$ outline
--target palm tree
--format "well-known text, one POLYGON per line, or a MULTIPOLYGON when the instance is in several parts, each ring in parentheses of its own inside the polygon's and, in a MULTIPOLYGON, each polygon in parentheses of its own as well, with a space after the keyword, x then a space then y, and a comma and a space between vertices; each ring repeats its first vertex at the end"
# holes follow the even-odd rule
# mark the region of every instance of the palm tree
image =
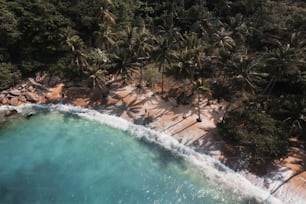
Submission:
POLYGON ((116 23, 116 16, 106 8, 100 7, 101 12, 100 14, 101 22, 99 25, 99 30, 92 33, 95 41, 95 46, 99 48, 105 49, 109 51, 112 46, 114 46, 116 39, 116 33, 113 32, 113 28, 116 23))
POLYGON ((94 32, 93 31, 94 42, 96 47, 106 50, 110 52, 116 43, 116 39, 117 37, 116 33, 114 33, 111 27, 104 24, 100 24, 99 26, 99 30, 94 32))
POLYGON ((202 121, 201 116, 200 101, 201 103, 201 95, 203 94, 207 96, 209 96, 211 93, 210 88, 209 90, 208 82, 207 80, 203 80, 203 78, 198 78, 198 79, 194 81, 194 89, 196 90, 197 96, 197 103, 198 115, 197 122, 201 122, 202 121))
POLYGON ((101 14, 100 14, 102 22, 107 25, 112 25, 116 24, 116 18, 117 18, 113 13, 108 10, 108 8, 105 8, 105 10, 102 6, 100 9, 101 10, 101 14))
POLYGON ((230 77, 230 79, 234 84, 236 87, 237 85, 240 90, 242 95, 243 94, 247 93, 255 94, 255 93, 258 88, 258 84, 262 81, 263 77, 268 77, 267 73, 263 73, 257 72, 257 68, 263 65, 261 64, 262 60, 257 56, 250 56, 247 51, 247 49, 243 49, 242 51, 235 53, 232 57, 228 62, 228 66, 226 70, 226 74, 230 77))
POLYGON ((110 72, 115 74, 117 76, 121 76, 123 80, 124 83, 126 83, 126 80, 131 78, 132 73, 137 71, 139 64, 137 61, 137 60, 129 50, 130 49, 118 49, 117 53, 112 56, 110 67, 110 72))
POLYGON ((194 75, 195 70, 195 66, 193 66, 193 54, 191 49, 183 48, 181 50, 176 52, 172 52, 172 55, 175 63, 173 65, 173 73, 175 78, 176 78, 182 79, 187 78, 192 84, 194 75))
POLYGON ((127 25, 125 30, 122 31, 119 36, 119 40, 118 42, 119 46, 123 47, 127 47, 130 53, 131 51, 131 53, 135 52, 134 48, 136 39, 137 37, 138 32, 136 27, 132 27, 129 25, 127 25))
POLYGON ((94 89, 98 88, 99 90, 103 89, 107 81, 108 80, 106 76, 107 72, 108 71, 104 70, 98 69, 100 70, 97 70, 94 74, 90 75, 90 77, 92 80, 92 84, 94 89))
POLYGON ((73 55, 72 64, 74 65, 82 71, 89 66, 89 64, 87 60, 87 56, 84 54, 82 49, 84 46, 84 44, 81 38, 70 29, 67 29, 65 33, 65 43, 63 43, 71 49, 73 55))
POLYGON ((290 135, 294 137, 299 137, 303 136, 306 132, 306 99, 305 95, 300 96, 292 95, 290 96, 285 96, 282 98, 273 98, 268 101, 268 105, 270 106, 266 109, 268 109, 270 114, 271 114, 276 118, 277 118, 285 124, 288 127, 290 135))
POLYGON ((163 95, 164 91, 164 79, 165 69, 169 66, 171 65, 173 58, 173 52, 172 47, 174 46, 173 42, 172 42, 168 40, 170 39, 159 36, 159 37, 157 40, 157 46, 155 49, 155 55, 154 53, 155 62, 158 64, 159 72, 161 72, 161 92, 163 95))
POLYGON ((273 40, 272 43, 275 47, 267 53, 265 57, 267 69, 270 75, 270 82, 267 86, 265 92, 270 93, 273 89, 277 81, 281 81, 296 80, 297 76, 301 75, 302 68, 306 64, 304 59, 305 51, 305 41, 298 33, 292 33, 289 43, 283 43, 278 40, 273 40))
POLYGON ((220 31, 217 31, 217 32, 213 34, 213 37, 214 45, 220 49, 225 51, 230 50, 232 50, 235 46, 236 45, 234 40, 231 36, 232 32, 226 31, 224 27, 222 27, 220 31))
POLYGON ((184 40, 184 39, 180 31, 180 28, 176 27, 172 24, 168 25, 166 21, 164 21, 164 25, 160 25, 159 28, 158 34, 160 38, 161 37, 168 38, 168 41, 172 42, 173 44, 179 46, 184 40))
POLYGON ((152 51, 153 47, 153 43, 154 39, 150 32, 144 27, 143 27, 137 35, 135 39, 135 44, 134 46, 135 52, 137 59, 141 60, 141 65, 139 68, 140 75, 139 78, 139 87, 141 87, 143 75, 143 70, 144 60, 145 60, 150 57, 150 52, 152 51))
POLYGON ((271 76, 273 76, 278 80, 282 78, 286 78, 290 76, 296 75, 299 70, 301 70, 298 68, 305 64, 304 57, 304 48, 298 46, 305 46, 303 45, 295 45, 294 46, 293 41, 289 43, 282 43, 278 40, 273 40, 273 44, 277 47, 273 49, 267 54, 266 60, 268 67, 269 67, 271 76))

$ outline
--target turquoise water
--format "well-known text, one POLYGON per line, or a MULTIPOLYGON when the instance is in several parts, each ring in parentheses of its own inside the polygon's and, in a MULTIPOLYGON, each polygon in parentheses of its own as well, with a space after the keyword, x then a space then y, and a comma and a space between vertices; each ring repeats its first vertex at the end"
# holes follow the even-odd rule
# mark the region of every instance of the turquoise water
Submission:
POLYGON ((246 198, 241 200, 240 196, 221 186, 210 183, 203 173, 183 159, 158 146, 132 136, 125 132, 101 124, 95 121, 89 120, 67 113, 52 112, 38 114, 29 119, 20 118, 0 129, 0 203, 97 203, 102 204, 107 203, 129 203, 133 204, 160 203, 186 203, 190 204, 235 203, 249 203, 246 198))

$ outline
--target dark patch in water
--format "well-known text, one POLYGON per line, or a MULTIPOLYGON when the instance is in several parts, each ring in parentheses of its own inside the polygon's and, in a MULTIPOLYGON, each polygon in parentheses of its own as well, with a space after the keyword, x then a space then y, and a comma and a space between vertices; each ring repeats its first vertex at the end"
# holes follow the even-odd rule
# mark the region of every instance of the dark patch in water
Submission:
MULTIPOLYGON (((61 165, 47 161, 46 162, 38 164, 34 166, 30 169, 20 169, 16 171, 13 175, 8 176, 5 174, 0 174, 0 203, 11 204, 38 203, 42 200, 46 201, 47 200, 51 203, 56 203, 59 201, 63 201, 63 197, 67 198, 67 200, 71 201, 75 200, 76 202, 82 196, 82 192, 78 189, 74 192, 75 199, 71 199, 67 194, 57 195, 61 188, 65 193, 65 185, 58 186, 58 181, 73 181, 77 182, 77 178, 73 178, 73 176, 65 171, 65 173, 62 173, 61 165)), ((74 185, 77 186, 77 183, 74 185)))
POLYGON ((244 204, 260 204, 263 202, 259 202, 256 198, 244 198, 241 203, 244 204))
POLYGON ((63 114, 63 118, 65 123, 66 123, 71 120, 77 120, 81 119, 80 116, 74 113, 66 112, 61 113, 63 114))
POLYGON ((184 159, 173 152, 172 151, 159 146, 159 145, 152 143, 150 143, 144 139, 139 139, 141 140, 138 140, 141 144, 142 145, 146 146, 149 150, 153 151, 155 156, 155 161, 163 168, 167 167, 170 163, 174 163, 178 165, 182 170, 186 170, 187 168, 184 159))

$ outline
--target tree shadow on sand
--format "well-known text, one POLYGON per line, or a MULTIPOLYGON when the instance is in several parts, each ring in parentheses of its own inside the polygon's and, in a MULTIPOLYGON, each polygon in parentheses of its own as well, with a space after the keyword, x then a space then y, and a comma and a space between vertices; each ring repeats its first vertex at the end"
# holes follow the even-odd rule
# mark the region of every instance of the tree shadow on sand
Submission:
POLYGON ((142 106, 145 102, 145 99, 138 101, 137 102, 137 98, 136 98, 129 102, 124 102, 126 101, 122 100, 120 105, 116 105, 114 109, 113 107, 110 113, 112 115, 120 116, 124 113, 126 113, 130 118, 134 118, 134 114, 135 114, 139 113, 142 108, 142 106))

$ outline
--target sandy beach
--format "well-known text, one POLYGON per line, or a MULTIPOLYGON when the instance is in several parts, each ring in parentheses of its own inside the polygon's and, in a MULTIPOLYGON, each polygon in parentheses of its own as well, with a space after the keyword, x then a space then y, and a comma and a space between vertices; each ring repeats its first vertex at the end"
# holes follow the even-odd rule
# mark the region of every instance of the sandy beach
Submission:
MULTIPOLYGON (((172 135, 180 142, 191 147, 197 151, 211 156, 222 161, 226 156, 221 153, 222 142, 217 132, 216 125, 222 118, 225 112, 226 102, 210 101, 207 106, 207 99, 201 99, 201 114, 202 122, 197 122, 197 108, 196 104, 184 105, 178 105, 175 99, 171 98, 163 99, 161 95, 156 93, 156 90, 145 88, 139 89, 133 84, 122 86, 118 83, 112 84, 108 95, 104 98, 99 90, 94 91, 83 86, 71 85, 70 87, 63 83, 59 83, 53 87, 43 91, 39 94, 39 103, 45 104, 50 103, 57 103, 70 104, 87 108, 94 109, 100 112, 118 116, 133 123, 146 126, 149 128, 172 135)), ((306 171, 294 177, 281 187, 281 189, 274 194, 286 203, 296 203, 293 199, 294 197, 306 200, 306 171), (287 192, 291 199, 283 198, 284 192, 287 192)), ((279 162, 279 164, 286 173, 289 168, 293 173, 285 174, 287 177, 278 178, 280 184, 292 175, 305 169, 306 154, 297 149, 292 149, 289 157, 279 162)), ((254 184, 266 189, 271 192, 277 187, 268 185, 264 182, 268 179, 256 177, 248 173, 240 172, 254 184)), ((20 105, 21 103, 15 104, 20 105)))

